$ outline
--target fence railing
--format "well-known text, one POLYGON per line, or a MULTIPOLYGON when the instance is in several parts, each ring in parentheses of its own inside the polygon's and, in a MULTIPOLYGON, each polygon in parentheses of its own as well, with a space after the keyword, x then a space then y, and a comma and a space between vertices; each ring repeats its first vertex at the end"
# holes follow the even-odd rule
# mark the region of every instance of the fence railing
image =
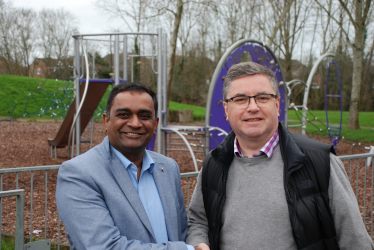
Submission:
MULTIPOLYGON (((1 230, 2 220, 2 206, 3 198, 8 197, 16 197, 16 206, 15 235, 15 250, 23 250, 24 236, 24 207, 25 191, 22 189, 16 189, 18 190, 2 191, 0 193, 0 228, 1 230)), ((2 238, 1 231, 0 229, 0 239, 2 238)), ((1 243, 0 245, 0 250, 1 250, 1 243)))
MULTIPOLYGON (((53 211, 48 210, 49 203, 55 207, 55 188, 57 177, 57 172, 60 166, 61 165, 51 165, 49 166, 23 167, 17 168, 0 169, 0 191, 6 190, 19 189, 20 185, 26 192, 25 207, 31 208, 25 210, 26 212, 25 221, 29 219, 29 237, 31 242, 33 238, 33 231, 35 236, 40 231, 33 227, 34 215, 34 204, 41 205, 44 201, 44 214, 40 212, 41 206, 37 207, 37 221, 44 220, 44 230, 39 230, 44 232, 44 239, 47 239, 48 229, 48 218, 52 220, 54 225, 57 225, 58 230, 57 237, 58 249, 60 249, 60 221, 57 214, 57 210, 56 208, 53 215, 53 211), (40 189, 44 186, 44 194, 42 195, 43 190, 40 189), (35 186, 37 186, 38 190, 35 190, 35 186), (28 186, 27 183, 31 183, 28 186)), ((3 204, 1 204, 1 209, 3 210, 3 204)), ((22 225, 22 227, 22 233, 24 230, 22 225)), ((23 232, 22 234, 22 241, 23 239, 23 232)), ((52 232, 50 234, 51 237, 52 232)))
POLYGON ((374 153, 366 153, 364 154, 360 154, 340 156, 339 157, 343 162, 350 182, 353 190, 355 194, 362 217, 367 230, 373 240, 373 232, 374 228, 373 221, 373 207, 374 175, 374 161, 372 160, 374 153))
MULTIPOLYGON (((57 171, 61 165, 53 165, 49 166, 27 167, 16 168, 0 169, 0 198, 2 194, 12 194, 18 191, 21 182, 24 188, 23 195, 17 202, 17 208, 19 207, 18 202, 22 203, 25 202, 25 207, 29 206, 31 210, 26 210, 26 214, 30 221, 29 235, 31 240, 33 236, 33 216, 34 202, 40 204, 44 201, 44 239, 47 239, 48 234, 54 236, 57 226, 57 238, 53 238, 57 243, 57 249, 60 249, 61 232, 60 221, 57 212, 57 207, 54 211, 56 214, 49 210, 49 206, 56 206, 55 201, 55 188, 57 177, 57 171), (44 194, 40 196, 40 190, 35 191, 34 183, 38 183, 37 187, 44 186, 44 194), (53 222, 53 232, 48 232, 48 228, 52 229, 48 224, 49 220, 53 222), (6 174, 11 174, 16 177, 5 177, 6 174), (28 199, 22 201, 26 195, 28 199), (4 187, 9 191, 3 191, 4 187), (27 175, 21 176, 22 172, 27 175), (29 180, 30 186, 26 185, 29 180), (44 184, 40 185, 43 180, 44 184)), ((374 156, 374 153, 369 153, 365 154, 349 155, 339 157, 343 162, 353 189, 356 195, 360 210, 366 227, 373 239, 373 220, 374 162, 371 162, 371 166, 367 166, 367 159, 374 156), (370 185, 370 191, 367 190, 370 185)), ((196 178, 199 172, 191 172, 187 173, 181 173, 182 187, 184 194, 188 213, 188 209, 193 190, 196 184, 196 178)), ((24 222, 16 224, 16 232, 22 232, 22 243, 23 241, 23 234, 24 222)), ((0 210, 2 213, 3 204, 0 202, 0 210)), ((2 229, 2 223, 0 223, 0 233, 2 229)), ((18 215, 17 209, 16 214, 16 218, 20 218, 18 215)), ((16 240, 21 236, 16 234, 16 240)), ((39 212, 38 219, 42 218, 39 212)))

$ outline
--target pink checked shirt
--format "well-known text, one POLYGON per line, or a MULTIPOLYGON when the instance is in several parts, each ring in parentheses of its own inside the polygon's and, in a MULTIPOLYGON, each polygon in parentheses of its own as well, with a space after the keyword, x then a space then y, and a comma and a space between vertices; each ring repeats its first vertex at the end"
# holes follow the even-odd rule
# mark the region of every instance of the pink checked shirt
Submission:
MULTIPOLYGON (((252 157, 257 157, 263 154, 266 154, 269 159, 273 156, 274 150, 278 145, 279 143, 279 134, 277 129, 276 132, 274 134, 266 144, 260 149, 259 153, 253 154, 252 157)), ((249 157, 243 155, 241 152, 239 143, 237 139, 237 137, 235 137, 234 146, 234 153, 237 158, 243 158, 241 157, 247 158, 249 157)))

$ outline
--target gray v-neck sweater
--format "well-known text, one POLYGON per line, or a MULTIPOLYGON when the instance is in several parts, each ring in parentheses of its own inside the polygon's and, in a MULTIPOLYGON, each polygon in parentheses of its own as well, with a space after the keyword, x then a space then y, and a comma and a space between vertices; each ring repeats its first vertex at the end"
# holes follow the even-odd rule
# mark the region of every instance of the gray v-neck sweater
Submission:
POLYGON ((227 182, 227 191, 226 200, 222 216, 222 225, 220 241, 220 245, 221 249, 251 249, 251 246, 256 246, 257 249, 271 249, 277 246, 277 249, 297 249, 292 233, 283 182, 283 162, 279 148, 277 147, 272 158, 268 159, 266 155, 253 158, 234 158, 230 167, 227 182))

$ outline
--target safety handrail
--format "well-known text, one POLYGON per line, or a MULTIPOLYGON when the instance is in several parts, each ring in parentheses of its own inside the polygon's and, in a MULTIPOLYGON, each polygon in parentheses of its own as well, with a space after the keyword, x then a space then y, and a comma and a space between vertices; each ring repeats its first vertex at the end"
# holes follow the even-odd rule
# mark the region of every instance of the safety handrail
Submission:
MULTIPOLYGON (((77 111, 76 112, 69 134, 68 145, 68 155, 69 155, 71 143, 71 137, 73 129, 74 127, 75 129, 76 122, 79 116, 85 100, 88 91, 89 81, 89 68, 87 54, 84 46, 82 42, 82 47, 84 55, 86 66, 86 84, 83 96, 77 111)), ((74 153, 72 150, 71 159, 74 155, 74 153)), ((78 83, 77 89, 78 88, 80 87, 78 83)), ((77 134, 76 136, 82 136, 77 134)), ((77 97, 76 98, 77 100, 77 97)))
POLYGON ((164 130, 171 131, 179 135, 185 143, 187 147, 190 152, 193 162, 196 173, 197 172, 199 171, 197 166, 197 162, 192 149, 184 135, 178 131, 178 129, 162 127, 161 130, 164 130))

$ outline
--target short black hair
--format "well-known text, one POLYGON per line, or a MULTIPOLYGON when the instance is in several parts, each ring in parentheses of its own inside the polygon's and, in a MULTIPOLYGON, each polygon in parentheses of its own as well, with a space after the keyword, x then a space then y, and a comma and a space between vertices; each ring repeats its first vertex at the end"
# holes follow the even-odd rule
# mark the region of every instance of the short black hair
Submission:
POLYGON ((155 114, 155 118, 157 118, 158 107, 158 103, 156 95, 154 91, 149 87, 143 84, 136 82, 122 82, 124 83, 120 83, 114 87, 113 88, 110 93, 107 100, 106 109, 106 114, 109 120, 110 118, 110 112, 113 102, 114 99, 117 94, 126 91, 131 91, 143 93, 144 92, 148 93, 152 98, 154 103, 155 114))

